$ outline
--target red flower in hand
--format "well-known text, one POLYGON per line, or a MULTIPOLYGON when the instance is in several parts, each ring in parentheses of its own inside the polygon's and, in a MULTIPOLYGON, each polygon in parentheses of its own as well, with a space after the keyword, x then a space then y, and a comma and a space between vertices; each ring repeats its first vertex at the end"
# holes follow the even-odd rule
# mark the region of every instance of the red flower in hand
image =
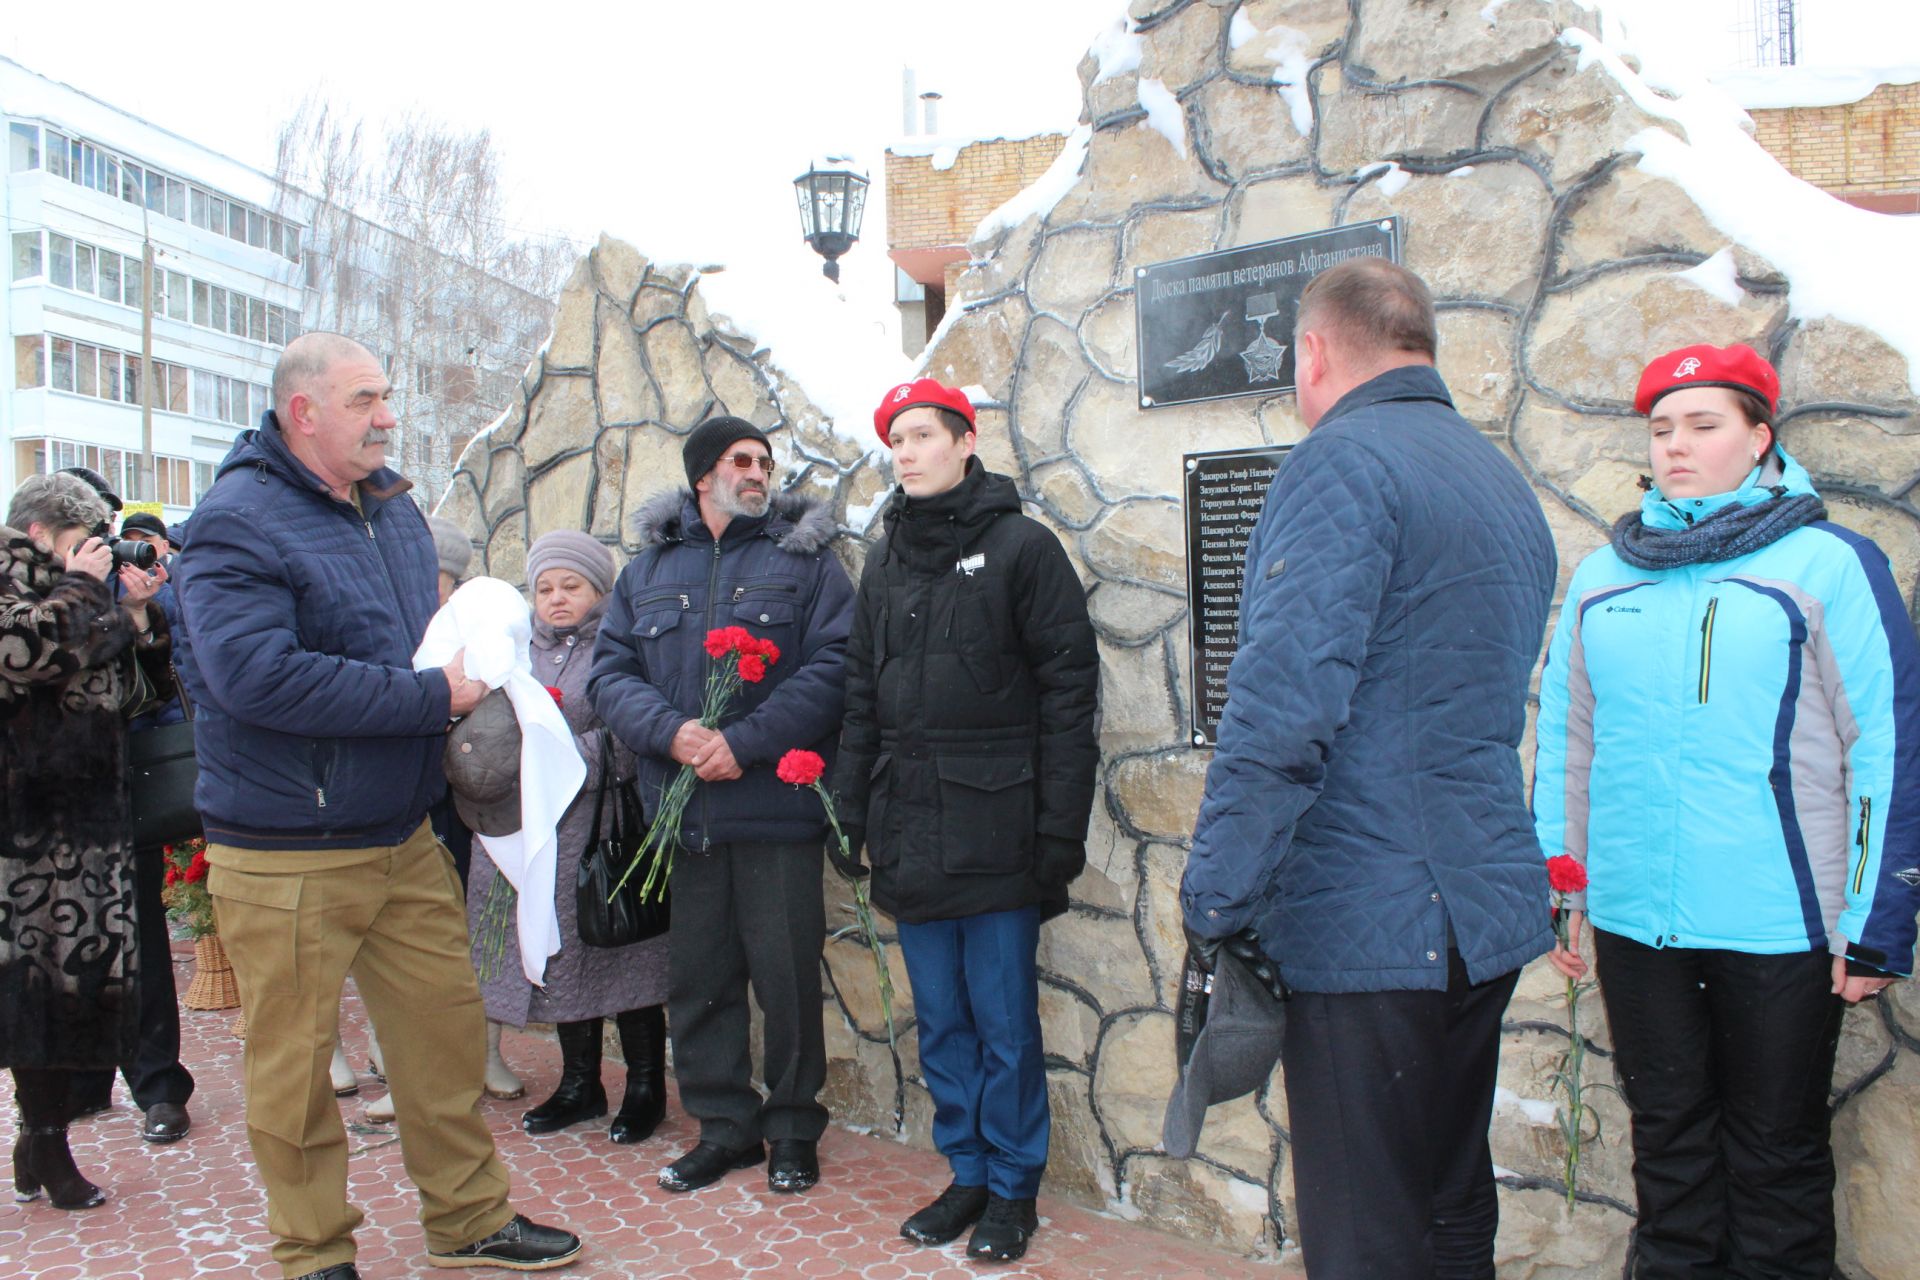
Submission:
POLYGON ((545 686, 546 690, 553 699, 558 707, 564 707, 564 699, 563 690, 555 686, 545 686))
POLYGON ((717 660, 729 653, 741 651, 746 644, 751 642, 752 636, 743 628, 736 625, 709 630, 702 644, 710 657, 717 660))
POLYGON ((742 681, 749 683, 759 683, 766 675, 766 663, 759 655, 743 655, 738 658, 738 673, 742 681))
POLYGON ((751 647, 743 647, 743 652, 762 658, 769 667, 777 663, 780 655, 780 651, 776 644, 769 639, 749 637, 751 647))
POLYGON ((1572 856, 1563 854, 1546 860, 1550 887, 1555 892, 1564 894, 1580 892, 1588 887, 1588 878, 1584 865, 1572 856))
POLYGON ((824 772, 825 762, 819 754, 801 749, 787 751, 777 764, 776 773, 779 780, 797 786, 809 786, 817 782, 824 772))
POLYGON ((190 882, 198 882, 205 879, 208 873, 208 864, 204 850, 194 853, 192 861, 185 874, 185 879, 190 882))

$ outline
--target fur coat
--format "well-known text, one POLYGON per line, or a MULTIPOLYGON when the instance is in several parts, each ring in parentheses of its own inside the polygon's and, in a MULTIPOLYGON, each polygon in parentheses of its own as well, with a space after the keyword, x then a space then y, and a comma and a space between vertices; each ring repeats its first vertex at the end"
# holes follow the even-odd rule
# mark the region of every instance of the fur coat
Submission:
MULTIPOLYGON (((126 710, 141 688, 135 665, 133 625, 106 583, 62 571, 19 530, 0 529, 0 829, 0 1068, 112 1068, 131 1057, 137 1038, 135 905, 126 768, 126 710)), ((155 638, 143 652, 164 655, 164 625, 156 619, 155 638)))

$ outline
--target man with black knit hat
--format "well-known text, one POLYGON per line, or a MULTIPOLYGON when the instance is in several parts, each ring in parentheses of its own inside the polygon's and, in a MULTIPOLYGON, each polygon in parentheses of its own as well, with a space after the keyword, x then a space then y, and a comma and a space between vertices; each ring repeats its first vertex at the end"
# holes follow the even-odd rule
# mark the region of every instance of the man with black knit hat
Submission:
POLYGON ((779 782, 774 766, 790 748, 830 754, 840 727, 853 588, 830 546, 838 526, 817 501, 774 492, 775 468, 767 436, 750 422, 731 416, 710 419, 691 431, 682 450, 689 488, 662 493, 642 506, 633 523, 641 550, 622 572, 607 602, 588 689, 603 722, 639 756, 639 791, 650 801, 687 765, 699 780, 683 819, 671 874, 672 916, 667 1007, 682 1108, 700 1122, 700 1142, 660 1174, 661 1186, 688 1192, 767 1159, 770 1190, 795 1193, 818 1182, 816 1146, 828 1115, 816 1099, 826 1074, 819 963, 824 936, 822 841, 828 824, 813 792, 779 782), (711 662, 703 644, 709 630, 736 625, 777 645, 780 654, 760 681, 741 686, 716 729, 699 723, 711 662), (764 1102, 753 1086, 749 1062, 749 986, 762 1011, 764 1102))
POLYGON ((922 1245, 944 1244, 973 1226, 968 1255, 999 1262, 1021 1257, 1036 1226, 1035 1195, 1046 1163, 1050 1125, 1038 1005, 1036 953, 1041 922, 1066 910, 1068 885, 1082 870, 1098 757, 1095 727, 1099 658, 1081 584, 1056 535, 1022 513, 1015 483, 979 464, 973 408, 963 393, 929 378, 891 388, 874 414, 875 431, 891 451, 898 487, 885 508, 885 541, 866 557, 849 647, 846 719, 835 782, 836 805, 856 858, 864 839, 872 861, 872 901, 894 916, 913 992, 922 1070, 935 1104, 934 1139, 951 1164, 953 1184, 901 1226, 901 1235, 922 1245))

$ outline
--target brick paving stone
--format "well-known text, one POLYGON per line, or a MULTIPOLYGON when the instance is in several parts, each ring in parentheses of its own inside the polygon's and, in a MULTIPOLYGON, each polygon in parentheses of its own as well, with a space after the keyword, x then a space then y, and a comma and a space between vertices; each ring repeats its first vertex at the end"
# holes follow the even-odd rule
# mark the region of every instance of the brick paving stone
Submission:
MULTIPOLYGON (((1074 1280, 1295 1279, 1299 1276, 1044 1196, 1039 1201, 1042 1225, 1026 1260, 1003 1268, 968 1261, 963 1239, 941 1249, 917 1248, 897 1235, 898 1223, 946 1184, 944 1160, 896 1141, 830 1128, 821 1144, 822 1185, 797 1196, 776 1195, 765 1188, 764 1169, 743 1171, 697 1193, 670 1196, 655 1184, 658 1171, 695 1140, 697 1130, 674 1105, 663 1128, 645 1144, 618 1147, 605 1137, 607 1120, 536 1138, 519 1129, 520 1113, 549 1092, 559 1073, 558 1049, 550 1039, 508 1030, 505 1054, 528 1085, 529 1099, 481 1104, 513 1180, 515 1206, 538 1220, 563 1223, 586 1236, 587 1248, 567 1277, 739 1280, 744 1277, 881 1280, 1074 1280)), ((114 1109, 72 1125, 71 1142, 81 1169, 110 1190, 106 1206, 68 1214, 40 1201, 0 1206, 0 1280, 279 1280, 265 1225, 264 1197, 244 1137, 240 1042, 229 1034, 234 1014, 183 1011, 183 1053, 197 1080, 189 1137, 166 1147, 138 1140, 139 1115, 116 1080, 114 1109)), ((364 1124, 362 1106, 385 1090, 366 1070, 364 1015, 350 989, 343 1016, 345 1041, 361 1074, 362 1094, 340 1100, 353 1142, 348 1195, 367 1217, 357 1234, 359 1267, 367 1280, 449 1274, 426 1267, 417 1202, 391 1128, 364 1124)), ((608 1061, 608 1094, 618 1099, 624 1068, 608 1061)), ((13 1142, 17 1117, 3 1108, 0 1142, 13 1142)), ((189 977, 190 949, 176 947, 179 984, 189 977)))

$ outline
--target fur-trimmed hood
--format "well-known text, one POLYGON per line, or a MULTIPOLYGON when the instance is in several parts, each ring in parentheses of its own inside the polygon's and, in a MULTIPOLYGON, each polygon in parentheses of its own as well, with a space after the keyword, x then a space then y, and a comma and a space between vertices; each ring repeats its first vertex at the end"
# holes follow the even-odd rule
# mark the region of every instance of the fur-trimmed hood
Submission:
MULTIPOLYGON (((782 550, 794 555, 813 555, 827 548, 839 534, 839 527, 828 506, 818 499, 791 492, 772 493, 769 514, 765 518, 765 532, 782 550)), ((643 546, 661 546, 686 540, 687 525, 698 522, 697 500, 691 490, 684 487, 661 492, 646 500, 629 520, 635 540, 643 546)))

